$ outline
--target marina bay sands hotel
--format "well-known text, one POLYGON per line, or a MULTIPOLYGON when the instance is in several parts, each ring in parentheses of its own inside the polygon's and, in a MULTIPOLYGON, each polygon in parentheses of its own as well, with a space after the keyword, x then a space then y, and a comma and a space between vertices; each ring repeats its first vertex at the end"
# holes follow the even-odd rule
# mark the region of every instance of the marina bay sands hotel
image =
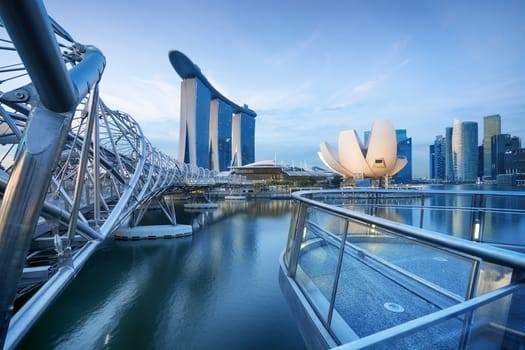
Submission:
POLYGON ((229 167, 246 165, 255 161, 255 123, 256 113, 245 105, 241 107, 224 96, 214 88, 202 73, 199 67, 192 62, 187 56, 178 51, 171 51, 168 56, 173 67, 183 80, 181 84, 181 106, 178 159, 187 163, 212 170, 221 171, 227 171, 229 167))

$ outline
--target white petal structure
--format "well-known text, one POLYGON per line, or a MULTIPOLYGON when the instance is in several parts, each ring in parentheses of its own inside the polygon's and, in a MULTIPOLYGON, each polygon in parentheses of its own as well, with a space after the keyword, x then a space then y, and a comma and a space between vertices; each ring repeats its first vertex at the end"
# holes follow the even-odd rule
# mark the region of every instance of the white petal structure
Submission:
POLYGON ((347 130, 340 132, 338 143, 338 154, 325 142, 321 142, 318 154, 323 163, 332 170, 346 177, 356 177, 377 178, 394 175, 400 171, 407 163, 406 159, 397 157, 397 146, 395 130, 391 122, 387 120, 376 120, 372 127, 367 147, 363 146, 355 130, 347 130))

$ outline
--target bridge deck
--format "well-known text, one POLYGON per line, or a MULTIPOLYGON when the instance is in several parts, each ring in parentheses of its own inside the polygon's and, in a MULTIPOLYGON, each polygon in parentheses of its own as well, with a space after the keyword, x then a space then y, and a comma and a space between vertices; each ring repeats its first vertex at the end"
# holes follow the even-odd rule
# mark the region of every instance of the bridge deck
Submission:
MULTIPOLYGON (((353 332, 360 338, 432 313, 455 303, 451 298, 442 294, 439 288, 435 289, 418 282, 414 283, 397 272, 379 264, 369 255, 344 253, 334 309, 335 319, 343 319, 350 329, 342 332, 353 332)), ((339 250, 331 244, 323 244, 304 250, 298 261, 297 280, 317 308, 317 312, 325 317, 331 297, 333 284, 336 271, 339 250), (320 298, 326 299, 320 302, 320 298)), ((470 269, 466 262, 460 259, 452 259, 447 255, 428 254, 427 247, 416 248, 409 244, 398 244, 388 247, 381 243, 368 242, 361 245, 386 257, 401 262, 410 254, 415 258, 411 264, 417 271, 441 274, 436 266, 440 264, 447 264, 446 274, 451 278, 445 278, 443 287, 457 290, 459 285, 468 284, 468 273, 470 269)), ((432 344, 441 349, 458 349, 462 341, 464 325, 468 320, 460 316, 400 339, 390 347, 400 349, 413 348, 420 344, 428 343, 428 339, 432 339, 432 344)), ((339 333, 335 330, 342 343, 352 340, 347 335, 339 333)), ((336 322, 332 321, 332 329, 338 328, 336 322)))

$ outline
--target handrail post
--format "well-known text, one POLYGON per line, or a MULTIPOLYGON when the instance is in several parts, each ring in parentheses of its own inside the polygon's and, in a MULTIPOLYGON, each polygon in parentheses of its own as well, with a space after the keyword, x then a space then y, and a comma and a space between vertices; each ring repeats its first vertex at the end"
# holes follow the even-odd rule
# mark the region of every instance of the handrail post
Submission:
POLYGON ((326 321, 328 330, 331 326, 331 322, 337 294, 338 284, 340 277, 346 242, 346 239, 348 231, 348 220, 345 220, 345 227, 342 239, 341 240, 341 244, 339 252, 338 260, 332 288, 332 292, 330 302, 327 319, 326 321))
POLYGON ((288 276, 293 278, 295 276, 298 262, 301 244, 303 237, 303 233, 306 228, 305 224, 307 212, 307 205, 299 200, 295 217, 292 217, 292 220, 290 230, 290 235, 289 240, 293 240, 290 249, 290 257, 288 269, 288 276))
POLYGON ((422 194, 420 196, 421 201, 420 210, 420 223, 419 227, 422 228, 423 228, 424 216, 424 206, 425 196, 426 195, 422 194))

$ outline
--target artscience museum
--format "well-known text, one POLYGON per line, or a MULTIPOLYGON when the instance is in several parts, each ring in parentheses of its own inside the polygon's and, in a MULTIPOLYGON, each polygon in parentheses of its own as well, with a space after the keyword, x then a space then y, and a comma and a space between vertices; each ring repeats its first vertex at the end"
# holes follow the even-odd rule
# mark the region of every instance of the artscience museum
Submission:
POLYGON ((341 131, 339 135, 337 151, 330 147, 328 143, 322 141, 318 154, 323 163, 332 170, 346 178, 360 179, 364 178, 377 179, 383 178, 387 179, 402 170, 407 164, 407 159, 399 157, 397 153, 397 145, 395 129, 389 120, 378 120, 373 123, 367 145, 363 145, 354 129, 341 131))

